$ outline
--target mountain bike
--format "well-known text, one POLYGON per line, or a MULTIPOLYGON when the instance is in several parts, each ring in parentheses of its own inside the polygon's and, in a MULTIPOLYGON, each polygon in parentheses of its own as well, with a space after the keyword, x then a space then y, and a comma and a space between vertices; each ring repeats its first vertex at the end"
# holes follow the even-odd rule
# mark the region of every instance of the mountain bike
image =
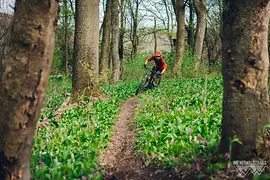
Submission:
MULTIPOLYGON (((161 75, 159 71, 158 72, 156 68, 154 68, 142 78, 141 82, 136 91, 136 95, 140 94, 141 93, 146 90, 154 88, 159 86, 161 79, 161 75)), ((145 69, 149 70, 149 68, 144 65, 145 69)))

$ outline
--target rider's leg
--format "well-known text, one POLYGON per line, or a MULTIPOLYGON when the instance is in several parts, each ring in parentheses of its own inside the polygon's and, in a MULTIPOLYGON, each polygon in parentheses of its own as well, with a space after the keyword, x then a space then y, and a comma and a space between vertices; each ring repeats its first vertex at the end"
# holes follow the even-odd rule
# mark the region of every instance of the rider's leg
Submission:
POLYGON ((154 66, 151 71, 151 74, 148 87, 151 89, 154 88, 153 82, 154 78, 154 77, 156 74, 156 69, 158 69, 154 66))
POLYGON ((161 73, 163 69, 161 68, 157 68, 156 73, 156 77, 159 78, 161 77, 161 74, 159 73, 161 73))
POLYGON ((159 85, 161 78, 161 74, 159 73, 161 73, 163 69, 161 68, 157 68, 156 79, 156 84, 159 85))

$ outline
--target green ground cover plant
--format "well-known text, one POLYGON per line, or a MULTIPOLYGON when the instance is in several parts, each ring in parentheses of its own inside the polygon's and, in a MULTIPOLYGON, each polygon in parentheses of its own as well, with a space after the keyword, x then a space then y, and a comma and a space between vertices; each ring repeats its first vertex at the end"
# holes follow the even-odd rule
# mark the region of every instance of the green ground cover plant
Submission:
POLYGON ((55 110, 60 107, 64 100, 70 95, 72 87, 71 86, 71 79, 65 77, 65 76, 59 75, 61 76, 51 76, 49 80, 48 89, 47 89, 45 101, 44 101, 42 110, 41 119, 45 118, 45 117, 49 118, 52 117, 55 110))
MULTIPOLYGON (((123 62, 124 69, 123 80, 116 85, 106 84, 101 85, 101 89, 107 97, 105 99, 94 102, 88 98, 85 99, 71 109, 63 111, 60 115, 55 115, 54 113, 71 93, 71 79, 60 76, 51 77, 43 110, 41 115, 40 122, 48 121, 48 124, 37 129, 31 163, 31 170, 33 175, 33 179, 101 179, 102 169, 97 161, 99 155, 107 146, 110 140, 109 135, 114 125, 115 120, 120 110, 119 108, 122 101, 134 96, 136 89, 140 82, 140 78, 150 70, 143 69, 143 63, 151 54, 141 54, 135 57, 133 63, 123 62)), ((163 77, 161 84, 158 88, 144 92, 139 97, 140 103, 135 116, 137 136, 136 145, 137 152, 147 157, 148 163, 160 162, 170 167, 180 162, 189 163, 197 157, 210 154, 216 147, 219 140, 221 121, 222 80, 219 76, 215 77, 194 77, 190 70, 186 70, 185 77, 178 79, 172 79, 171 68, 174 57, 168 53, 164 53, 169 68, 163 77)), ((190 67, 191 59, 187 54, 184 59, 183 68, 190 67)), ((209 167, 209 171, 219 167, 209 167)), ((149 64, 150 69, 153 63, 149 64)))
POLYGON ((104 84, 101 88, 102 90, 107 96, 112 97, 118 100, 126 100, 131 97, 135 95, 136 89, 139 84, 138 78, 137 80, 133 80, 126 82, 120 82, 116 85, 104 84))
POLYGON ((162 82, 159 88, 149 91, 148 91, 140 96, 140 104, 135 116, 137 133, 137 146, 138 152, 147 156, 149 162, 160 162, 170 166, 180 163, 190 163, 200 156, 212 154, 218 144, 220 136, 221 118, 222 106, 221 108, 222 98, 222 81, 220 77, 211 77, 209 78, 196 78, 168 79, 162 82), (207 85, 207 90, 205 87, 205 82, 207 85))
POLYGON ((80 105, 69 110, 65 110, 61 115, 61 119, 57 119, 56 117, 52 118, 49 125, 38 130, 35 140, 35 145, 32 160, 32 168, 34 176, 34 179, 70 179, 87 177, 100 178, 100 168, 96 162, 97 157, 101 150, 105 148, 109 139, 109 135, 119 110, 119 102, 115 100, 111 99, 110 100, 98 101, 94 103, 90 101, 84 101, 80 103, 80 105))
POLYGON ((36 133, 34 147, 31 162, 31 170, 33 175, 33 179, 84 179, 86 178, 101 179, 101 174, 102 170, 97 161, 99 154, 106 148, 108 143, 110 140, 109 135, 113 127, 116 118, 119 112, 120 102, 134 95, 135 93, 137 82, 129 83, 122 82, 117 85, 104 84, 101 88, 108 98, 94 102, 86 98, 77 105, 71 109, 63 111, 60 115, 54 115, 54 113, 61 105, 71 92, 71 79, 59 76, 50 78, 46 99, 40 120, 40 124, 44 121, 48 121, 50 123, 45 126, 38 128, 36 133))
MULTIPOLYGON (((200 159, 209 159, 217 148, 220 138, 220 134, 222 111, 222 96, 223 90, 222 86, 221 67, 219 62, 214 66, 209 66, 207 61, 200 62, 198 70, 195 71, 196 64, 191 52, 187 48, 183 60, 181 78, 174 78, 171 70, 173 63, 174 56, 170 53, 163 53, 169 68, 162 77, 161 83, 159 87, 142 93, 139 98, 140 103, 135 115, 135 121, 134 125, 137 133, 135 150, 136 149, 138 154, 145 156, 147 160, 146 164, 155 163, 160 163, 167 167, 171 167, 175 165, 185 165, 188 167, 195 164, 198 171, 202 170, 199 163, 200 159)), ((138 80, 147 70, 144 70, 142 65, 151 54, 149 53, 136 56, 133 63, 123 63, 126 75, 126 82, 138 80)), ((205 171, 210 173, 218 171, 226 166, 226 163, 221 163, 213 164, 209 163, 204 167, 205 171)), ((221 154, 218 158, 224 158, 221 154)), ((153 66, 153 63, 148 66, 153 66)))

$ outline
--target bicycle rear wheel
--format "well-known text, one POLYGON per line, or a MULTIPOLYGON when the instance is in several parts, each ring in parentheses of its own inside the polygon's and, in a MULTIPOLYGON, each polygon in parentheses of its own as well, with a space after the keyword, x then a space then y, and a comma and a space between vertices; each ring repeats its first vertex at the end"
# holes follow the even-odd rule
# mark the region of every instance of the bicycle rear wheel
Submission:
POLYGON ((154 87, 158 87, 160 85, 161 77, 155 77, 153 81, 153 83, 154 87))

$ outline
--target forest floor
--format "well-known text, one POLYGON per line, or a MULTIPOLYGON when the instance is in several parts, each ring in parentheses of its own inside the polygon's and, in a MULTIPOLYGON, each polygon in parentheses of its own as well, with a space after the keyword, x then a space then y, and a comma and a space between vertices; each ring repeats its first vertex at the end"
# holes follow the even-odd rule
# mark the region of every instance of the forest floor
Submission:
MULTIPOLYGON (((137 97, 134 97, 122 103, 121 108, 120 115, 116 121, 114 130, 111 134, 111 142, 108 147, 107 151, 101 155, 100 160, 100 164, 104 167, 104 171, 103 178, 107 180, 122 180, 126 179, 131 180, 146 180, 177 179, 183 179, 183 175, 184 171, 180 171, 177 167, 167 170, 162 167, 158 165, 152 165, 146 166, 142 157, 135 155, 133 148, 135 144, 135 133, 133 129, 133 119, 138 102, 137 97)), ((191 180, 195 176, 190 177, 191 180)))
MULTIPOLYGON (((104 180, 169 180, 167 179, 173 180, 180 179, 191 180, 198 179, 199 175, 195 169, 188 169, 184 167, 179 166, 173 167, 175 168, 166 169, 162 166, 157 164, 152 164, 146 167, 145 163, 144 158, 135 154, 133 147, 135 146, 135 139, 136 133, 133 127, 134 123, 134 116, 136 109, 138 105, 138 100, 136 96, 125 101, 121 105, 121 110, 119 115, 116 121, 114 129, 111 134, 111 141, 108 146, 107 151, 101 154, 99 163, 103 166, 104 170, 103 177, 104 180)), ((211 178, 215 179, 221 179, 225 180, 238 179, 254 179, 250 176, 246 177, 240 176, 235 170, 234 168, 230 168, 229 170, 220 172, 211 178)), ((208 176, 203 176, 199 179, 212 179, 208 176)))
MULTIPOLYGON (((141 180, 194 179, 206 180, 211 179, 217 180, 246 179, 263 180, 269 179, 269 167, 265 168, 263 176, 242 176, 238 174, 235 168, 222 160, 216 153, 215 146, 210 144, 211 140, 219 131, 213 133, 212 129, 219 128, 220 112, 221 104, 215 104, 212 100, 208 109, 210 116, 200 111, 201 106, 196 103, 200 101, 198 94, 203 88, 204 82, 200 79, 183 79, 179 82, 175 80, 163 81, 163 85, 158 88, 143 93, 139 96, 133 97, 138 83, 126 82, 113 86, 109 85, 103 86, 103 90, 109 98, 99 100, 93 99, 86 99, 78 104, 69 104, 67 98, 71 90, 70 81, 66 79, 51 79, 46 105, 42 112, 41 120, 38 125, 38 130, 33 151, 31 166, 33 179, 85 179, 88 175, 88 179, 141 180), (203 145, 201 141, 196 143, 188 137, 197 137, 199 128, 208 130, 200 133, 207 138, 208 145, 203 145), (179 126, 193 128, 193 134, 187 132, 187 128, 181 129, 182 134, 176 133, 179 126), (168 137, 173 135, 178 143, 173 143, 168 137), (204 119, 211 120, 212 124, 205 124, 204 119), (195 119, 201 124, 193 124, 191 119, 195 119), (178 117, 182 119, 181 123, 173 120, 178 117), (178 107, 184 107, 186 111, 179 111, 178 107), (60 83, 65 85, 57 87, 60 83), (158 143, 146 143, 154 141, 158 143), (172 146, 176 149, 171 151, 172 146), (169 141, 168 146, 165 141, 169 141)), ((221 103, 219 79, 209 79, 209 100, 214 99, 221 103)))

